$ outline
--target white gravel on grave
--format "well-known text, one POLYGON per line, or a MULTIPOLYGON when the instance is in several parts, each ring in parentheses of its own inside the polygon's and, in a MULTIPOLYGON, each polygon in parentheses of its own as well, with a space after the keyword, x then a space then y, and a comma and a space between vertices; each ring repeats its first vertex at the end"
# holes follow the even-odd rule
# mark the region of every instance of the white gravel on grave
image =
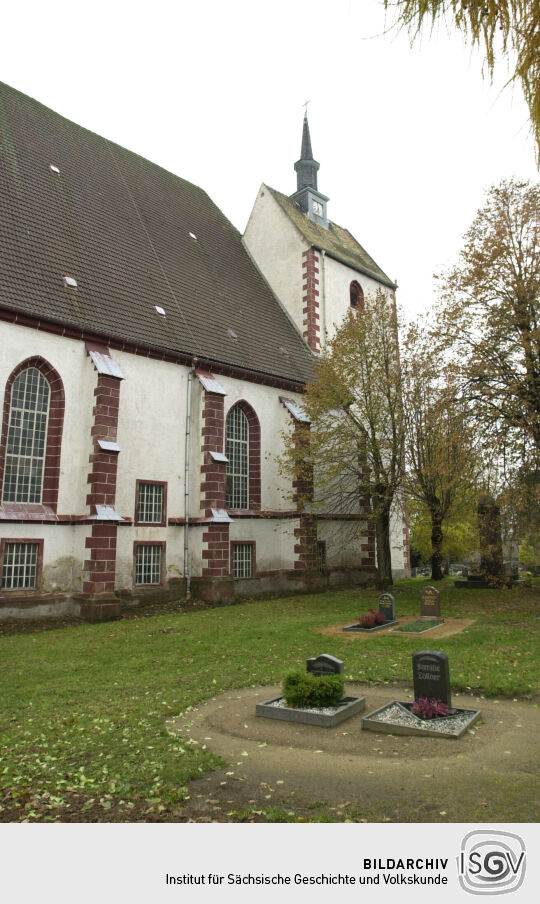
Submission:
POLYGON ((431 731, 458 734, 470 721, 473 711, 465 710, 447 716, 424 720, 420 719, 397 703, 393 703, 380 712, 369 717, 370 721, 378 721, 406 727, 425 728, 431 731))
POLYGON ((274 707, 288 709, 295 709, 304 712, 310 712, 320 714, 324 714, 333 715, 339 707, 330 706, 332 707, 288 707, 283 697, 274 701, 267 705, 274 707))

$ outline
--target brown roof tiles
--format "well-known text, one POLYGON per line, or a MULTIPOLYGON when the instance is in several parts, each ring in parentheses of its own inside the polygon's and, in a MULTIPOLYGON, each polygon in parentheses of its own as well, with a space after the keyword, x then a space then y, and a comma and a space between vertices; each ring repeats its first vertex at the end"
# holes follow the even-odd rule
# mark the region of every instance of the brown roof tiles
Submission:
POLYGON ((69 121, 34 100, 0 83, 0 303, 25 313, 163 349, 188 354, 267 375, 303 382, 311 375, 311 353, 245 251, 239 234, 202 189, 69 121), (77 289, 64 285, 66 274, 76 279, 77 289), (165 309, 165 316, 157 315, 155 306, 165 309), (288 357, 280 353, 280 346, 288 348, 288 357))

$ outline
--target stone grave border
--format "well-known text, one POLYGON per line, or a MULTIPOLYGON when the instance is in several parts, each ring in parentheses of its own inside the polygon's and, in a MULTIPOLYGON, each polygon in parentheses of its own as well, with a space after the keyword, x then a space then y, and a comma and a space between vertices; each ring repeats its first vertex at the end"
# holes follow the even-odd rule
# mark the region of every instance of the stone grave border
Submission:
POLYGON ((400 622, 396 619, 392 620, 383 624, 374 626, 371 628, 366 628, 362 627, 359 623, 349 625, 342 628, 343 631, 353 631, 363 633, 373 633, 377 631, 397 625, 400 622))
MULTIPOLYGON (((427 625, 422 630, 413 631, 407 630, 409 624, 405 623, 399 630, 391 632, 400 635, 405 635, 420 636, 436 628, 441 627, 445 622, 441 617, 440 621, 431 623, 427 621, 422 621, 422 624, 427 625)), ((410 624, 414 624, 420 621, 418 617, 415 621, 410 624)))
POLYGON ((440 717, 435 721, 440 722, 446 718, 451 719, 453 715, 470 713, 470 718, 464 723, 459 731, 446 732, 429 728, 429 720, 423 720, 411 713, 407 703, 395 700, 385 704, 362 718, 362 729, 382 733, 386 733, 395 735, 422 736, 458 740, 481 716, 481 711, 454 708, 452 714, 447 717, 440 717), (412 725, 406 726, 391 722, 385 722, 372 718, 395 705, 403 708, 408 716, 413 716, 418 722, 418 726, 412 725))
POLYGON ((301 723, 326 727, 333 727, 365 709, 366 703, 365 697, 355 697, 345 696, 341 700, 333 713, 327 713, 320 711, 273 705, 284 698, 280 695, 264 702, 256 704, 256 716, 282 720, 290 722, 301 723))

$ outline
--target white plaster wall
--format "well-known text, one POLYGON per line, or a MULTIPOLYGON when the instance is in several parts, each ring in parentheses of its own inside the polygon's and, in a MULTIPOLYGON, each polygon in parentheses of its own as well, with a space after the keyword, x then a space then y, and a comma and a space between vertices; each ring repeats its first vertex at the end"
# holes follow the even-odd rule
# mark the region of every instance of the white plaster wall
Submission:
MULTIPOLYGON (((118 439, 121 450, 118 461, 117 509, 123 516, 134 517, 136 479, 168 481, 167 513, 170 518, 184 516, 184 453, 188 368, 113 350, 112 354, 126 378, 121 382, 118 439)), ((15 325, 0 324, 0 385, 4 386, 13 369, 24 359, 39 354, 57 370, 63 380, 66 402, 61 458, 61 474, 58 513, 80 515, 89 512, 86 503, 93 405, 97 374, 82 342, 15 325)), ((228 377, 217 376, 227 394, 224 400, 225 415, 242 398, 254 408, 261 425, 261 485, 263 510, 281 511, 294 508, 290 480, 280 474, 277 459, 282 447, 282 433, 294 428, 294 420, 279 400, 281 395, 301 403, 301 395, 228 377)), ((0 524, 0 536, 44 539, 44 591, 82 591, 82 565, 91 552, 85 548, 85 538, 92 532, 89 525, 0 524)), ((262 571, 294 567, 294 519, 238 519, 230 528, 230 538, 257 542, 257 569, 262 571)), ((138 540, 164 540, 167 544, 166 560, 168 577, 179 577, 183 572, 183 527, 145 527, 119 526, 117 541, 117 589, 133 588, 133 541, 138 540)), ((191 518, 199 514, 200 490, 201 407, 204 395, 198 379, 193 379, 191 439, 191 518)), ((355 544, 337 542, 328 534, 328 564, 356 564, 355 544)), ((190 527, 190 572, 200 576, 203 526, 190 527)), ((392 547, 395 568, 403 568, 401 519, 396 515, 392 547)), ((323 540, 330 528, 322 526, 320 535, 323 540)), ((345 279, 345 300, 348 304, 348 283, 345 279)))
POLYGON ((292 429, 294 425, 292 416, 280 401, 280 396, 301 403, 301 395, 261 385, 219 376, 219 381, 227 393, 225 400, 225 418, 232 407, 240 400, 244 400, 250 404, 255 411, 259 420, 261 429, 261 509, 267 510, 293 509, 291 481, 279 473, 278 458, 283 446, 282 434, 292 429))
POLYGON ((256 545, 256 572, 284 569, 292 569, 296 558, 294 552, 295 539, 294 534, 294 528, 298 526, 298 519, 273 519, 269 520, 255 519, 237 519, 230 526, 230 541, 254 541, 256 545))
POLYGON ((392 569, 394 576, 405 576, 408 567, 405 559, 403 545, 403 530, 405 523, 399 504, 394 507, 394 509, 391 514, 390 535, 392 569))
POLYGON ((183 526, 159 527, 126 527, 119 526, 117 534, 117 561, 115 590, 131 590, 135 588, 134 579, 134 542, 157 541, 166 541, 166 579, 182 577, 183 573, 183 556, 184 530, 183 526))
MULTIPOLYGON (((77 592, 82 590, 81 568, 83 559, 86 558, 85 541, 89 526, 83 525, 55 524, 51 525, 28 522, 22 523, 4 523, 0 524, 0 537, 9 540, 43 540, 43 567, 41 583, 42 591, 48 593, 56 592, 61 593, 77 592)), ((6 600, 10 593, 6 590, 6 600)))
POLYGON ((81 514, 86 512, 87 479, 91 449, 90 429, 93 421, 94 389, 97 384, 97 375, 88 356, 83 342, 12 324, 0 324, 0 383, 2 399, 6 382, 15 367, 30 356, 38 355, 48 361, 59 374, 62 380, 65 394, 65 408, 60 465, 61 469, 58 502, 58 514, 81 514))
POLYGON ((276 295, 293 320, 299 331, 303 336, 303 285, 302 252, 310 247, 300 234, 264 184, 259 191, 243 237, 244 244, 267 280, 276 295))
POLYGON ((319 293, 321 336, 321 350, 327 342, 333 338, 337 327, 342 321, 350 307, 350 283, 356 280, 362 288, 365 297, 376 294, 377 290, 381 289, 389 297, 391 293, 390 289, 371 278, 319 252, 319 293))
MULTIPOLYGON (((202 480, 201 470, 202 456, 201 449, 203 442, 202 432, 203 422, 202 414, 204 405, 205 392, 198 378, 194 377, 192 385, 190 429, 190 465, 189 476, 190 498, 189 507, 190 517, 199 517, 203 513, 201 507, 201 491, 200 487, 202 480)), ((182 503, 182 516, 184 516, 184 503, 182 503)), ((190 538, 190 548, 193 543, 190 538)), ((202 540, 200 548, 202 553, 202 540)), ((200 575, 200 570, 195 573, 200 575)))
POLYGON ((366 554, 361 549, 361 545, 367 542, 365 522, 358 522, 330 520, 318 521, 318 540, 326 542, 326 562, 328 567, 356 567, 362 564, 362 560, 366 554))
POLYGON ((120 385, 120 401, 117 439, 121 450, 118 457, 116 508, 123 516, 134 517, 136 480, 153 481, 167 481, 167 517, 182 517, 184 513, 184 478, 185 432, 188 368, 165 362, 114 350, 113 355, 125 376, 120 385))

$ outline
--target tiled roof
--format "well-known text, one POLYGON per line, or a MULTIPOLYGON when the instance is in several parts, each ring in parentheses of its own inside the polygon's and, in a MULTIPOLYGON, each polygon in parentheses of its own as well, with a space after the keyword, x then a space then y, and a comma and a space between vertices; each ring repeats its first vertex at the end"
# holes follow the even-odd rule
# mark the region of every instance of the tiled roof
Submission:
POLYGON ((0 83, 0 303, 30 314, 166 350, 190 354, 268 375, 302 382, 310 377, 312 355, 242 246, 241 236, 202 189, 69 121, 30 98, 0 83), (75 278, 78 288, 69 288, 63 280, 67 276, 75 278), (166 316, 159 315, 154 306, 164 309, 166 316))
POLYGON ((266 185, 266 189, 270 192, 305 239, 311 245, 324 250, 331 256, 358 271, 367 275, 392 289, 396 289, 396 284, 390 279, 352 235, 348 230, 330 221, 328 229, 310 220, 306 213, 299 208, 291 199, 266 185))

